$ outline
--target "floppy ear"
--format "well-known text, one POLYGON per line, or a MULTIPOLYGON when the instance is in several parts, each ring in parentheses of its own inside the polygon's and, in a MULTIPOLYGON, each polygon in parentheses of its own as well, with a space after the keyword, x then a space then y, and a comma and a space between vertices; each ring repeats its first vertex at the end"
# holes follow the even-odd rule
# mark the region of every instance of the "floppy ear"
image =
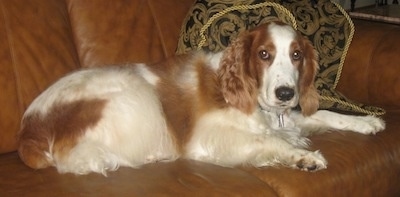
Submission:
POLYGON ((250 113, 256 108, 257 104, 257 84, 256 79, 253 78, 249 72, 251 47, 252 41, 253 39, 249 32, 244 32, 239 35, 239 37, 234 41, 224 50, 222 58, 220 62, 220 66, 218 72, 218 77, 221 88, 222 93, 224 98, 227 103, 246 113, 250 113))
POLYGON ((300 93, 299 104, 303 115, 307 116, 311 115, 317 111, 319 106, 319 95, 314 85, 315 77, 317 73, 319 68, 318 63, 318 55, 311 42, 306 38, 302 37, 303 41, 304 51, 304 56, 303 65, 299 69, 300 74, 299 79, 299 95, 300 93))

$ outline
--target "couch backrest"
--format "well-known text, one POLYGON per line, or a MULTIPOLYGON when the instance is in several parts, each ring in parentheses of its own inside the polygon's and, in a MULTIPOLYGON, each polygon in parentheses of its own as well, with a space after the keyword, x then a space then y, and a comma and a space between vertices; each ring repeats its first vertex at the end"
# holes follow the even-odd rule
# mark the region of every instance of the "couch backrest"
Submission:
POLYGON ((118 64, 132 62, 151 62, 158 61, 174 54, 182 21, 194 0, 169 0, 165 1, 153 0, 97 0, 93 1, 87 0, 0 0, 0 88, 0 153, 9 152, 16 149, 16 137, 22 115, 26 108, 37 95, 56 80, 67 73, 82 67, 99 66, 110 64, 118 64))
POLYGON ((399 111, 400 109, 400 30, 400 26, 381 22, 373 22, 365 20, 354 20, 356 28, 354 38, 351 44, 345 61, 341 78, 338 85, 337 89, 347 97, 353 100, 363 103, 382 107, 388 111, 399 111))

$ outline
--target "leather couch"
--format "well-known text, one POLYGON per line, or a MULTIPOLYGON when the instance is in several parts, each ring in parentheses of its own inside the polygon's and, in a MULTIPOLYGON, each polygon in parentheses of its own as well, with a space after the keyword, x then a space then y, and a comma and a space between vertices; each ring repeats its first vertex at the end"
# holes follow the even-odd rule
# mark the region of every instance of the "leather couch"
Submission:
POLYGON ((53 82, 67 73, 83 67, 100 66, 133 62, 155 62, 174 55, 182 22, 194 0, 91 0, 0 0, 0 154, 0 196, 212 196, 383 196, 400 196, 400 26, 359 20, 355 20, 356 32, 346 60, 343 72, 337 89, 351 99, 385 108, 387 112, 384 118, 387 123, 387 129, 375 136, 366 136, 349 132, 334 132, 313 136, 311 149, 320 149, 329 162, 328 169, 312 173, 284 168, 272 167, 259 169, 248 167, 226 168, 194 161, 180 160, 169 163, 159 163, 146 165, 139 169, 122 168, 115 172, 110 172, 107 177, 97 174, 78 176, 70 174, 58 174, 54 168, 39 170, 30 169, 21 162, 16 152, 16 136, 22 114, 31 101, 43 90, 53 82))

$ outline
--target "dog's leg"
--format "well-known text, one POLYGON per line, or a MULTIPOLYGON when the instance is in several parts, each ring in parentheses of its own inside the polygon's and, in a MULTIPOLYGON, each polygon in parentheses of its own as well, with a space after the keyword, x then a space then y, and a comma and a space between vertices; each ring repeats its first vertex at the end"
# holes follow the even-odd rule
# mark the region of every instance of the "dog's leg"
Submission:
POLYGON ((326 168, 327 162, 319 151, 312 152, 301 148, 296 147, 285 140, 273 135, 255 135, 244 131, 234 130, 220 131, 208 132, 208 136, 204 136, 204 138, 192 143, 187 150, 188 150, 186 157, 192 159, 229 167, 244 164, 250 164, 257 167, 281 165, 306 171, 314 171, 326 168), (224 132, 226 135, 220 137, 224 132))
POLYGON ((291 140, 284 139, 284 136, 292 134, 286 131, 285 135, 281 135, 278 130, 269 131, 269 128, 264 128, 265 124, 255 121, 257 119, 246 120, 247 116, 240 115, 236 113, 215 113, 210 114, 199 121, 190 140, 186 146, 185 157, 196 160, 212 163, 223 166, 234 166, 242 164, 250 164, 257 167, 278 165, 279 164, 293 168, 308 171, 313 171, 326 168, 327 163, 323 156, 318 151, 314 152, 300 148, 307 143, 306 138, 298 137, 305 142, 294 142, 291 140))
POLYGON ((261 141, 263 142, 260 149, 254 153, 254 158, 249 158, 249 163, 251 163, 257 167, 268 166, 272 166, 278 164, 284 165, 294 169, 299 169, 305 171, 315 171, 327 168, 327 162, 319 151, 311 151, 296 147, 288 143, 283 139, 272 136, 267 136, 261 141))
POLYGON ((360 133, 365 134, 375 134, 385 128, 385 124, 383 120, 377 117, 368 115, 369 116, 364 116, 346 115, 333 112, 325 110, 319 110, 314 114, 308 117, 303 117, 299 114, 295 119, 298 126, 302 128, 302 132, 308 134, 314 132, 321 132, 331 130, 351 131, 360 133))

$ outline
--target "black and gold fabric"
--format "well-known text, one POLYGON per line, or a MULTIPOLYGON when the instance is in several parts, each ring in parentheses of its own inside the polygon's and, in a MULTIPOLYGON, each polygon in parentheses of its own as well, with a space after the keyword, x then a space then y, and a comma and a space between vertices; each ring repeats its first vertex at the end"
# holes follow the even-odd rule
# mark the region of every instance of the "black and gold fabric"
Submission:
POLYGON ((340 78, 341 73, 346 55, 354 34, 354 25, 350 18, 341 6, 328 0, 234 0, 197 0, 183 24, 178 44, 177 53, 182 54, 192 50, 196 50, 200 49, 215 52, 223 50, 241 32, 252 28, 267 22, 279 20, 291 25, 305 36, 312 41, 319 54, 319 58, 320 70, 315 80, 315 84, 320 94, 320 109, 326 109, 334 111, 348 112, 372 115, 383 115, 386 111, 377 107, 364 105, 350 100, 335 90, 340 78))

